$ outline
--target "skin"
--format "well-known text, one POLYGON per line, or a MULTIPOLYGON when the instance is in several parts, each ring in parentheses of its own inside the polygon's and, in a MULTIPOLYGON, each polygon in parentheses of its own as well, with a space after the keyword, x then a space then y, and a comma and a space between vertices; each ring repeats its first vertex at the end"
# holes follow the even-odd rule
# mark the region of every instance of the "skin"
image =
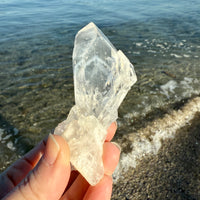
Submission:
POLYGON ((75 171, 71 171, 70 160, 70 151, 67 142, 61 136, 55 135, 50 135, 29 152, 22 158, 18 160, 0 175, 0 199, 9 200, 39 200, 41 199, 54 200, 108 200, 111 198, 112 188, 112 175, 118 163, 120 155, 120 148, 114 143, 110 142, 116 131, 117 127, 116 123, 112 123, 107 132, 107 136, 103 147, 104 151, 103 155, 103 159, 105 174, 99 183, 94 186, 89 185, 82 175, 75 171))

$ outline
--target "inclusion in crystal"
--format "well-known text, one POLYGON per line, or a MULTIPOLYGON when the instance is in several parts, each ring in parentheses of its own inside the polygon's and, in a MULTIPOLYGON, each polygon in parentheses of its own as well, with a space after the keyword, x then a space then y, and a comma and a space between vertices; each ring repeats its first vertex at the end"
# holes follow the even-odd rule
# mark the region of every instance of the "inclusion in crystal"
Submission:
POLYGON ((71 152, 70 160, 72 164, 83 176, 91 185, 95 185, 100 181, 104 174, 104 169, 102 160, 103 148, 103 144, 106 137, 107 131, 106 131, 110 124, 116 120, 118 116, 118 109, 121 103, 132 86, 137 80, 133 66, 121 50, 117 51, 111 43, 96 25, 91 22, 77 33, 75 40, 73 54, 73 68, 74 78, 75 104, 71 109, 67 119, 58 125, 55 130, 55 134, 62 135, 67 141, 71 152))

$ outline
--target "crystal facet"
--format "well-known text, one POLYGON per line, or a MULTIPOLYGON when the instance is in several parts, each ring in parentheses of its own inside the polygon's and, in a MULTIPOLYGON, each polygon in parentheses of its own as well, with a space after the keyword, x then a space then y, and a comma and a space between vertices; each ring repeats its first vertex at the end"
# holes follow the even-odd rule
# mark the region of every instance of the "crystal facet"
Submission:
POLYGON ((75 40, 73 55, 73 63, 75 99, 75 104, 70 111, 68 118, 57 126, 55 130, 55 134, 62 135, 68 142, 71 154, 70 160, 72 164, 85 178, 91 185, 96 185, 104 175, 104 169, 102 160, 103 148, 103 144, 106 137, 107 129, 112 122, 116 121, 118 114, 117 110, 130 88, 137 80, 133 65, 130 62, 120 49, 118 52, 115 48, 102 32, 97 28, 95 24, 91 22, 77 33, 75 40))

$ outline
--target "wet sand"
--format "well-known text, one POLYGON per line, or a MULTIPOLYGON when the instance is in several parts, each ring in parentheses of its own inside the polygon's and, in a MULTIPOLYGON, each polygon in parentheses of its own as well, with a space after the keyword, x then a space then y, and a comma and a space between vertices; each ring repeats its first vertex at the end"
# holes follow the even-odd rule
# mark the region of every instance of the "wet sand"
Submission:
POLYGON ((163 143, 157 154, 155 155, 152 154, 141 159, 135 168, 130 169, 126 172, 122 173, 122 177, 118 180, 117 184, 114 184, 112 200, 158 200, 163 200, 167 199, 174 200, 200 200, 200 114, 198 111, 192 121, 187 124, 183 127, 176 131, 175 137, 171 139, 166 139, 163 143))

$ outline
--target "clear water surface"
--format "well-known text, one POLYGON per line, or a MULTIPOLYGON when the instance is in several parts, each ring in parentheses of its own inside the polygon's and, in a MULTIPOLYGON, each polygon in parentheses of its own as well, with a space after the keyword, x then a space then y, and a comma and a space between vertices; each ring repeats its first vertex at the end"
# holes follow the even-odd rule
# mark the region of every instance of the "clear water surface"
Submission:
POLYGON ((147 114, 160 110, 167 109, 172 104, 199 94, 200 90, 200 68, 199 64, 200 48, 200 0, 185 1, 141 0, 104 0, 100 1, 78 0, 46 0, 40 1, 20 0, 0 0, 0 144, 0 169, 2 170, 8 165, 31 148, 57 125, 61 121, 66 118, 68 112, 74 103, 72 69, 71 62, 74 37, 77 31, 91 21, 97 24, 117 48, 122 50, 134 65, 139 80, 132 88, 119 110, 119 134, 125 134, 141 127, 143 123, 134 124, 136 120, 142 122, 147 114))

